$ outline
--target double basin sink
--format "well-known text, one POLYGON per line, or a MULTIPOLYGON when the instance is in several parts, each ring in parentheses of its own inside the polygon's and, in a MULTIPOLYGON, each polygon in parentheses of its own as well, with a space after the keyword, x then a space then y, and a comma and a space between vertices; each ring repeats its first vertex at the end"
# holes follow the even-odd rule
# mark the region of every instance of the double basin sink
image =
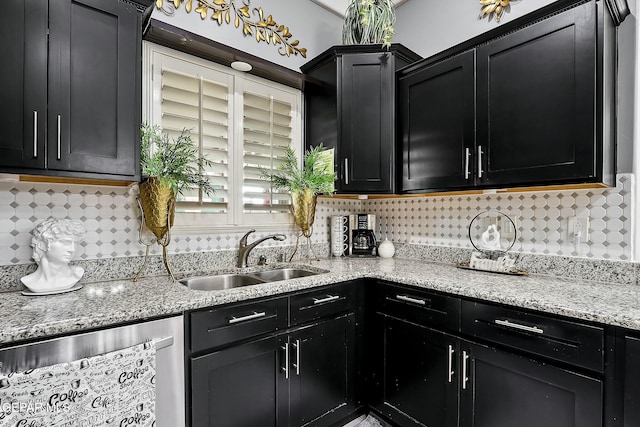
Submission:
POLYGON ((203 290, 210 291, 231 289, 246 286, 292 279, 322 274, 323 272, 314 271, 302 268, 292 268, 286 267, 248 273, 237 273, 201 276, 190 277, 179 280, 180 283, 193 290, 203 290))

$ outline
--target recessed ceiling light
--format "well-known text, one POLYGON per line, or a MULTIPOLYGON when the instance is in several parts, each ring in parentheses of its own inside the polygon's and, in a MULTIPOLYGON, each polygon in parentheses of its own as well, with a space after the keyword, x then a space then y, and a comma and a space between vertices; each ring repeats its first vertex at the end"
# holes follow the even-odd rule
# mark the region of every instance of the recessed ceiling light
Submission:
POLYGON ((238 71, 247 72, 252 70, 252 66, 250 64, 243 61, 235 61, 231 63, 231 67, 236 70, 238 71))

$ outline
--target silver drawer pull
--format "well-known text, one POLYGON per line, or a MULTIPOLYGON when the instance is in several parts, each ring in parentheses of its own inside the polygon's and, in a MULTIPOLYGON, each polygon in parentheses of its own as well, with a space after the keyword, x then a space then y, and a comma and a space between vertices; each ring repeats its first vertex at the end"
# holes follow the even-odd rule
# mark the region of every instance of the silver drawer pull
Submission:
POLYGON ((467 385, 467 383, 469 380, 467 369, 468 369, 467 364, 468 364, 469 356, 466 351, 462 351, 462 389, 466 391, 467 385))
POLYGON ((61 160, 61 116, 57 114, 57 160, 61 160))
POLYGON ((283 368, 282 366, 282 369, 285 374, 285 379, 289 379, 289 362, 290 364, 289 357, 289 343, 287 342, 281 348, 285 353, 285 363, 283 368))
POLYGON ((348 158, 345 158, 344 161, 344 181, 345 185, 348 185, 349 183, 349 171, 348 158))
POLYGON ((513 323, 507 320, 496 319, 494 322, 499 325, 528 332, 540 334, 544 334, 544 330, 538 327, 534 326, 530 326, 513 323))
POLYGON ((266 312, 254 312, 253 314, 241 317, 233 317, 229 320, 229 324, 233 324, 254 319, 266 316, 266 312))
POLYGON ((452 345, 448 345, 448 382, 451 383, 452 381, 453 376, 455 373, 453 369, 453 355, 455 351, 452 345))
POLYGON ((416 304, 422 305, 426 305, 426 301, 421 299, 413 298, 408 296, 402 295, 398 295, 397 294, 396 299, 416 304))
POLYGON ((320 298, 322 299, 317 298, 313 298, 313 304, 320 304, 329 302, 334 301, 340 298, 340 296, 332 296, 330 295, 325 298, 320 298))
POLYGON ((38 156, 38 113, 37 111, 33 111, 33 158, 37 158, 38 156))
POLYGON ((469 147, 465 148, 465 176, 464 174, 465 180, 468 180, 470 176, 470 161, 471 153, 469 147))

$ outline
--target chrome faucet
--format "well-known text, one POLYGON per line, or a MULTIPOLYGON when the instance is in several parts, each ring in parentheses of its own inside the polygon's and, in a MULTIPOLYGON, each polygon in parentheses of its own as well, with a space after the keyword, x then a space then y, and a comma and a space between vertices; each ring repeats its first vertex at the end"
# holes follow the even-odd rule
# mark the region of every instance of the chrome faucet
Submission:
POLYGON ((240 239, 238 252, 237 267, 243 268, 247 266, 247 262, 249 254, 254 247, 266 240, 271 239, 278 241, 282 241, 286 239, 286 236, 282 234, 276 234, 267 236, 263 238, 257 240, 250 244, 247 244, 248 236, 257 230, 253 229, 249 231, 240 239))

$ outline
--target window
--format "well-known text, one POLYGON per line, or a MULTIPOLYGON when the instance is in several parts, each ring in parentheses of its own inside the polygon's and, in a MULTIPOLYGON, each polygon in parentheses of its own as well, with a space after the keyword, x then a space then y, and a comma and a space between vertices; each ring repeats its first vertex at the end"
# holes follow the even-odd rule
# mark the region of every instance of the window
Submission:
POLYGON ((301 91, 249 75, 178 52, 145 42, 144 69, 145 106, 143 116, 150 122, 158 125, 173 138, 185 128, 189 130, 192 138, 199 146, 201 151, 214 165, 205 172, 216 189, 216 193, 212 198, 196 189, 179 197, 175 228, 195 232, 201 230, 252 226, 264 229, 279 228, 291 222, 289 214, 289 193, 271 188, 270 182, 261 177, 260 168, 275 169, 282 162, 286 148, 291 146, 299 155, 302 151, 301 134, 301 91))

